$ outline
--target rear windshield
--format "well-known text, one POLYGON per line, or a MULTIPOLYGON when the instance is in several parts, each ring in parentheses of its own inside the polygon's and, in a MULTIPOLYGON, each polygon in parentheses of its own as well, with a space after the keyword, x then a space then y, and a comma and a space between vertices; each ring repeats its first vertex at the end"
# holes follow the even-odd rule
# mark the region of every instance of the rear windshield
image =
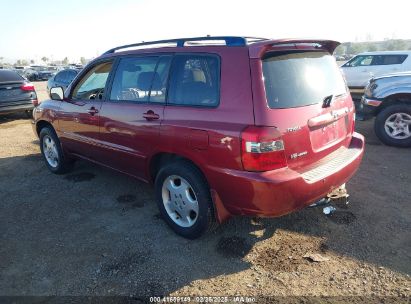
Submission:
POLYGON ((20 81, 24 80, 20 75, 13 71, 5 70, 1 70, 0 73, 0 82, 7 82, 16 81, 20 81))
POLYGON ((327 97, 331 95, 336 96, 346 93, 346 86, 341 73, 334 59, 328 52, 316 51, 302 51, 298 52, 292 52, 271 54, 268 58, 263 59, 263 72, 267 101, 270 108, 288 108, 305 106, 322 102, 327 97))

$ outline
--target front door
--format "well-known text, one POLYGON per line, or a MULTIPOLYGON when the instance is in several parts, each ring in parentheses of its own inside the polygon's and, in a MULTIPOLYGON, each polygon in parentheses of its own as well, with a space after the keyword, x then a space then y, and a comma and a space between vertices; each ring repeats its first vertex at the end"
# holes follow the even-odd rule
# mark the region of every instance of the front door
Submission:
POLYGON ((160 127, 163 116, 168 74, 171 56, 164 56, 124 57, 119 60, 111 87, 111 91, 107 99, 103 102, 100 113, 100 138, 103 149, 102 162, 111 167, 145 180, 147 179, 146 168, 147 160, 158 144, 160 133, 160 127))
POLYGON ((59 115, 59 123, 60 137, 63 144, 70 152, 98 161, 97 157, 99 150, 99 113, 107 81, 112 68, 112 61, 99 63, 89 68, 87 72, 79 80, 74 86, 69 95, 61 104, 59 115))

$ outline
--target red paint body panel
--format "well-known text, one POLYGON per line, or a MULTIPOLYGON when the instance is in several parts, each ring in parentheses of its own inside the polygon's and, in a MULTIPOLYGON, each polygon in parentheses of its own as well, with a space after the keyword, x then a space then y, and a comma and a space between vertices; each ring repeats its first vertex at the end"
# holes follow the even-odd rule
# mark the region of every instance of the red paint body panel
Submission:
MULTIPOLYGON (((217 212, 217 218, 222 221, 234 214, 269 216, 279 216, 301 208, 323 197, 332 190, 349 180, 359 166, 364 150, 364 138, 352 130, 354 109, 350 95, 346 94, 335 99, 331 108, 324 108, 319 104, 289 109, 270 109, 267 104, 263 78, 261 55, 274 49, 309 49, 314 40, 273 40, 260 42, 243 47, 204 46, 148 49, 121 52, 105 55, 100 58, 114 58, 129 55, 188 53, 208 53, 219 56, 221 65, 220 84, 220 101, 217 107, 195 107, 148 103, 144 104, 103 101, 48 101, 41 104, 35 112, 35 123, 49 121, 56 130, 66 152, 100 163, 145 181, 152 181, 150 166, 152 159, 160 153, 171 153, 190 160, 199 167, 207 179, 217 212), (263 172, 248 172, 243 169, 241 133, 248 126, 276 127, 284 142, 287 168, 263 172), (334 168, 326 167, 322 160, 332 153, 341 153, 350 157, 344 159, 334 168), (320 180, 310 181, 305 173, 324 167, 320 180), (143 114, 152 112, 158 115, 158 119, 148 121, 143 114), (99 112, 91 116, 87 111, 93 106, 99 112), (306 152, 305 156, 293 158, 293 154, 306 152), (297 127, 292 132, 287 129, 297 127)), ((324 49, 331 51, 339 44, 333 41, 319 41, 324 49)), ((69 86, 65 93, 68 97, 73 86, 69 86)), ((80 73, 77 80, 85 73, 80 73)))
POLYGON ((149 180, 146 170, 147 159, 161 146, 160 139, 160 126, 163 119, 164 105, 155 105, 115 102, 106 101, 102 104, 100 119, 100 134, 99 139, 101 146, 101 158, 100 162, 110 164, 110 166, 128 174, 137 176, 142 179, 149 180), (150 110, 159 115, 159 119, 155 120, 147 120, 142 116, 150 110))
POLYGON ((207 168, 209 179, 221 181, 215 185, 215 190, 219 195, 227 210, 233 214, 237 214, 267 216, 280 216, 302 208, 326 196, 325 195, 349 180, 356 171, 361 161, 364 151, 364 139, 361 134, 355 133, 349 149, 355 149, 352 158, 348 159, 340 170, 328 173, 325 177, 313 183, 307 182, 303 177, 301 172, 288 168, 260 173, 224 169, 220 168, 207 168))

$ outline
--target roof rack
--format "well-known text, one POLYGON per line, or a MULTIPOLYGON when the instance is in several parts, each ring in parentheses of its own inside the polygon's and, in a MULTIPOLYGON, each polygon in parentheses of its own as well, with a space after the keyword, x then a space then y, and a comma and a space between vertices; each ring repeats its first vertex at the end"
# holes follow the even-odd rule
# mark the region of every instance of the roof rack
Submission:
POLYGON ((241 46, 245 46, 251 43, 260 41, 267 40, 266 38, 248 37, 226 36, 208 36, 204 37, 183 38, 166 40, 161 40, 131 44, 121 46, 113 48, 102 54, 104 55, 113 53, 118 50, 127 48, 154 45, 174 44, 178 47, 184 47, 186 43, 191 43, 191 45, 198 45, 202 43, 200 42, 207 41, 224 41, 226 45, 230 47, 241 46))

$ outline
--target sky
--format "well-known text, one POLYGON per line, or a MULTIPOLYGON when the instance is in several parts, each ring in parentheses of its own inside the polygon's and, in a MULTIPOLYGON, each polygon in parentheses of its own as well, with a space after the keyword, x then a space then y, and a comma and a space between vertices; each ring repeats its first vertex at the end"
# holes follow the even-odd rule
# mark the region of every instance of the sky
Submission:
POLYGON ((79 61, 79 57, 94 58, 114 46, 152 40, 211 35, 254 36, 272 38, 301 37, 334 39, 343 42, 351 41, 382 40, 386 38, 411 39, 410 15, 411 1, 407 0, 378 1, 374 0, 352 0, 338 1, 314 0, 308 1, 298 0, 276 1, 255 0, 251 1, 209 0, 198 1, 192 0, 134 0, 32 0, 20 1, 0 0, 0 56, 5 61, 13 62, 18 59, 34 59, 37 63, 44 56, 54 60, 60 60, 67 56, 72 61, 79 61))

